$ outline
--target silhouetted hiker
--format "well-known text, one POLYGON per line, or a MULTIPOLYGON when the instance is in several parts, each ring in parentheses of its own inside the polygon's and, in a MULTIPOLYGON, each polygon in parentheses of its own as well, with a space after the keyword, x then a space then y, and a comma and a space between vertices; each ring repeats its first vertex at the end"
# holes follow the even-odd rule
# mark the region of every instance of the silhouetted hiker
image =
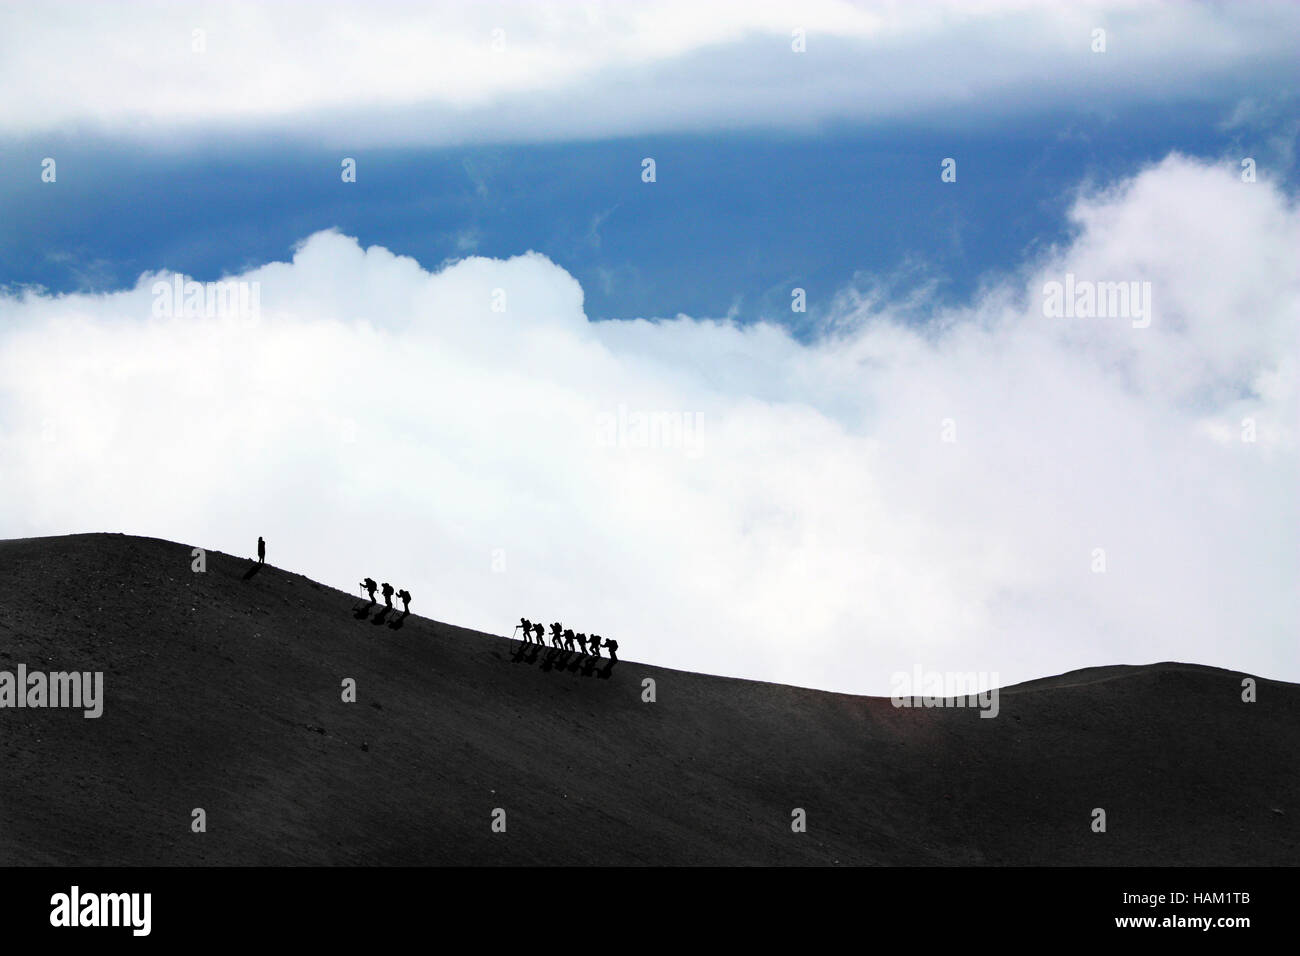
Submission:
POLYGON ((590 653, 596 657, 600 657, 599 648, 601 641, 600 635, 592 635, 589 639, 590 653))
POLYGON ((378 585, 372 578, 366 577, 362 583, 362 588, 368 593, 370 602, 375 603, 375 592, 378 585))
POLYGON ((609 653, 611 660, 613 661, 617 660, 616 652, 618 648, 618 641, 611 639, 605 641, 605 646, 609 653))
POLYGON ((537 624, 533 625, 533 631, 535 638, 535 643, 539 645, 543 644, 543 636, 545 632, 544 626, 538 622, 537 624))
POLYGON ((517 632, 521 627, 523 631, 523 639, 526 643, 531 641, 531 635, 532 627, 531 623, 528 619, 521 617, 520 620, 520 624, 515 627, 517 632))
POLYGON ((551 626, 551 642, 552 646, 557 648, 560 647, 562 632, 562 625, 558 622, 554 622, 551 626))
POLYGON ((586 654, 587 650, 587 637, 585 633, 579 633, 574 635, 581 653, 586 654))
POLYGON ((397 592, 397 596, 402 600, 404 607, 404 614, 409 614, 409 605, 411 598, 411 594, 404 588, 397 592))
POLYGON ((384 582, 382 585, 382 593, 385 599, 385 602, 388 608, 392 609, 392 598, 394 591, 390 583, 384 582))
POLYGON ((264 539, 259 535, 258 542, 258 564, 265 564, 265 552, 266 551, 264 539))
POLYGON ((570 629, 564 629, 563 634, 564 644, 566 649, 571 651, 575 649, 574 640, 574 632, 570 629))

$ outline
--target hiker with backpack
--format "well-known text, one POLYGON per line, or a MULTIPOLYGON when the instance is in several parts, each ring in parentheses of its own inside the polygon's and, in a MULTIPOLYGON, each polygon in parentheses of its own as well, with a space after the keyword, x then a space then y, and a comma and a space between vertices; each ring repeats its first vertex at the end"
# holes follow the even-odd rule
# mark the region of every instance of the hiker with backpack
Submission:
POLYGON ((593 634, 589 639, 590 652, 593 656, 598 658, 600 657, 599 648, 601 641, 600 635, 593 634))
POLYGON ((376 582, 371 578, 367 576, 361 584, 361 587, 369 594, 369 600, 371 604, 375 603, 375 593, 378 586, 376 582))
POLYGON ((392 609, 392 597, 394 593, 394 588, 387 582, 382 583, 382 592, 386 605, 390 609, 392 609))
POLYGON ((403 611, 404 615, 409 615, 409 603, 411 599, 410 593, 404 588, 397 592, 397 596, 402 600, 404 607, 403 611))

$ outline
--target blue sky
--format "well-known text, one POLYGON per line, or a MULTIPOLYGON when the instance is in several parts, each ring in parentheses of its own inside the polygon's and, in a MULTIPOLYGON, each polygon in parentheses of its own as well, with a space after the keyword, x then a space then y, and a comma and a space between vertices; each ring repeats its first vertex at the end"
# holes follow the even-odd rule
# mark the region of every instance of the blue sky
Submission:
POLYGON ((743 322, 762 318, 788 325, 800 333, 858 273, 884 281, 899 296, 918 284, 933 284, 940 299, 967 300, 982 279, 1012 268, 1067 237, 1066 212, 1078 188, 1111 184, 1174 151, 1213 160, 1251 154, 1290 190, 1294 172, 1259 138, 1220 128, 1233 103, 1192 101, 1151 114, 1138 109, 1104 117, 1062 111, 947 129, 897 122, 869 128, 839 124, 814 135, 734 132, 453 148, 379 147, 354 151, 360 167, 357 183, 341 183, 338 152, 251 138, 199 152, 148 150, 136 143, 60 137, 5 146, 0 159, 10 171, 0 192, 9 217, 0 241, 0 276, 9 284, 37 284, 56 292, 130 288, 141 273, 164 268, 210 281, 266 261, 287 259, 301 238, 330 227, 429 265, 471 254, 502 258, 535 249, 563 266, 583 284, 589 318, 731 315, 743 322), (50 190, 37 176, 43 155, 59 159, 59 190, 50 190), (940 183, 940 161, 949 155, 959 160, 956 184, 940 183), (809 313, 790 312, 791 288, 807 289, 809 313), (641 183, 641 159, 656 158, 657 182, 641 183))

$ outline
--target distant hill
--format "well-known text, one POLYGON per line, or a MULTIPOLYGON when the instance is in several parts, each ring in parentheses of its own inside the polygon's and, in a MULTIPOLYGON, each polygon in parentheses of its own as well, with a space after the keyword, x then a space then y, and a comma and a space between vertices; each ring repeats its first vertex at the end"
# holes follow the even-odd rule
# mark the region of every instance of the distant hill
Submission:
MULTIPOLYGON (((69 710, 0 709, 0 865, 224 864, 1055 864, 1252 865, 1300 863, 1300 686, 1260 679, 1257 704, 1241 703, 1240 673, 1184 664, 1096 668, 1003 689, 996 720, 969 709, 900 709, 888 701, 674 671, 624 659, 606 677, 517 658, 518 642, 411 615, 399 629, 353 616, 359 599, 270 565, 248 578, 250 561, 208 551, 206 574, 190 572, 190 545, 116 534, 0 541, 0 669, 105 671, 105 713, 95 721, 69 710), (1107 811, 1107 833, 1089 830, 1095 807, 1107 811), (191 833, 192 809, 206 811, 207 833, 191 833), (792 809, 806 810, 807 833, 791 832, 792 809), (343 679, 357 681, 357 703, 341 702, 343 679), (506 833, 491 832, 493 809, 506 810, 506 833), (656 703, 641 701, 644 678, 656 681, 656 703)), ((501 608, 503 622, 542 608, 501 608)))

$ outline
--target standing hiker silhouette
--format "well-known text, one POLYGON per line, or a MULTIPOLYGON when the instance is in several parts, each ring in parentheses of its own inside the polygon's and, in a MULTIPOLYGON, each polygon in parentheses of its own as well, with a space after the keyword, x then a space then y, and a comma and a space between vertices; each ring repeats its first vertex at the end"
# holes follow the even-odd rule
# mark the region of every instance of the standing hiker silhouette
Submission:
POLYGON ((540 623, 533 625, 533 633, 535 637, 535 643, 539 645, 543 644, 543 636, 545 632, 544 626, 540 623))
POLYGON ((601 636, 593 634, 589 639, 590 652, 592 656, 599 658, 600 656, 599 648, 601 643, 601 636))
POLYGON ((405 615, 409 615, 409 605, 411 598, 411 594, 404 588, 397 592, 397 596, 402 600, 404 606, 403 611, 405 615))
POLYGON ((362 583, 362 587, 368 592, 370 603, 375 603, 375 593, 378 586, 376 582, 371 577, 366 577, 362 583))
POLYGON ((258 542, 258 564, 265 564, 265 554, 266 548, 264 539, 259 535, 258 542))
POLYGON ((386 605, 390 610, 392 607, 392 597, 394 593, 394 588, 387 582, 382 583, 382 592, 386 605))

